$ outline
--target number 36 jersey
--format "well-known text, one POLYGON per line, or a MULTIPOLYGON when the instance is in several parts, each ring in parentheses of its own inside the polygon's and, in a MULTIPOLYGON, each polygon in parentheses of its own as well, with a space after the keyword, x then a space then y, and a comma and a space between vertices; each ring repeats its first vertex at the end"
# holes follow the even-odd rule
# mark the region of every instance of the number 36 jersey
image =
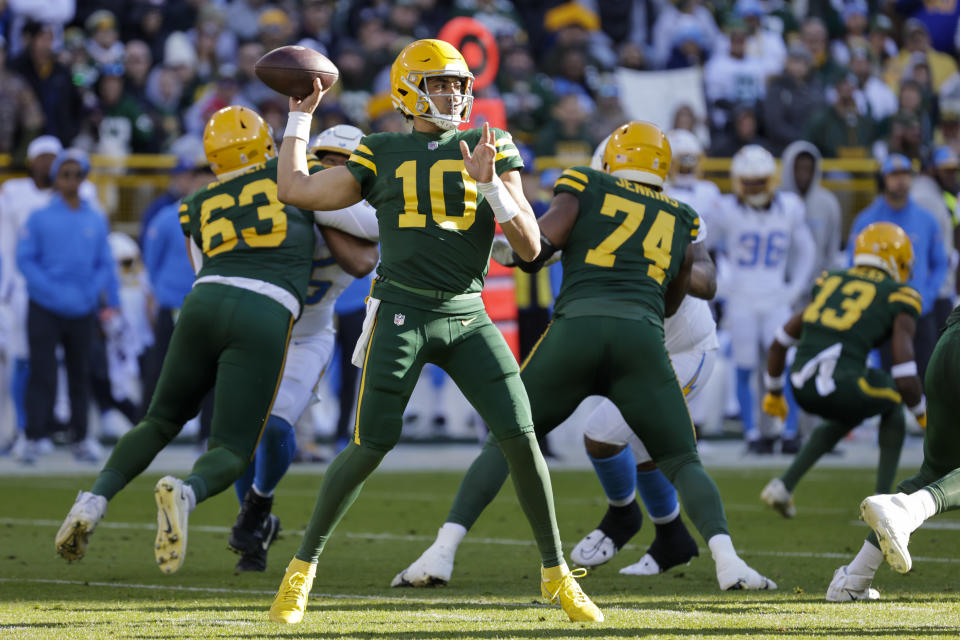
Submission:
MULTIPOLYGON (((203 251, 203 264, 196 277, 217 276, 259 280, 279 287, 294 295, 302 308, 305 300, 314 251, 313 213, 280 202, 277 196, 277 158, 234 177, 213 183, 185 198, 180 208, 180 223, 185 235, 190 236, 203 251)), ((311 170, 320 170, 318 162, 311 170)))
POLYGON ((824 272, 817 280, 812 293, 813 301, 804 309, 802 332, 792 370, 794 374, 803 371, 805 366, 829 349, 840 352, 831 354, 836 360, 838 369, 862 372, 869 351, 887 340, 891 334, 894 320, 898 314, 905 313, 915 318, 919 316, 922 306, 921 294, 909 286, 897 282, 882 271, 871 267, 856 266, 849 269, 824 272))
POLYGON ((645 185, 578 165, 563 172, 554 187, 555 193, 569 193, 579 200, 579 212, 562 254, 563 280, 555 307, 557 316, 607 316, 630 319, 653 318, 662 321, 664 314, 664 293, 682 265, 687 247, 700 233, 700 219, 691 207, 645 185))
MULTIPOLYGON (((475 293, 481 291, 488 267, 495 227, 492 210, 465 169, 459 142, 465 141, 472 153, 480 137, 482 129, 427 134, 415 131, 408 133, 378 133, 365 136, 348 160, 347 167, 361 186, 362 196, 377 210, 381 247, 381 261, 377 269, 378 276, 410 287, 456 293, 475 293)), ((495 170, 499 174, 522 167, 523 163, 509 133, 492 127, 496 142, 495 170)))

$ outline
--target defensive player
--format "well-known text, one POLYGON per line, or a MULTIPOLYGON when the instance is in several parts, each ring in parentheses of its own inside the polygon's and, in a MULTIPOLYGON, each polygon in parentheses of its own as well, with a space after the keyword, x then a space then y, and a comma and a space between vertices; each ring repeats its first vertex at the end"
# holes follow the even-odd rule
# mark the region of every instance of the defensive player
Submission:
MULTIPOLYGON (((229 547, 241 555, 235 568, 240 571, 265 571, 268 549, 281 528, 279 518, 272 513, 273 491, 290 466, 296 449, 295 425, 308 404, 315 388, 332 355, 335 335, 333 306, 337 298, 355 277, 363 277, 373 269, 378 259, 376 244, 378 236, 375 212, 366 202, 359 202, 346 210, 330 212, 317 212, 314 217, 319 224, 340 226, 341 230, 325 226, 316 228, 312 267, 302 314, 293 327, 280 386, 253 463, 234 486, 242 505, 229 539, 229 547)), ((308 147, 324 168, 344 165, 364 134, 354 126, 340 124, 318 133, 308 147)))
MULTIPOLYGON (((806 291, 813 276, 812 270, 816 249, 812 235, 805 221, 805 204, 796 194, 775 190, 776 163, 772 155, 760 146, 747 144, 733 157, 731 169, 734 193, 723 197, 721 207, 711 219, 711 244, 717 247, 726 259, 718 267, 721 273, 718 296, 726 301, 724 308, 725 322, 731 335, 733 356, 737 370, 736 387, 748 450, 755 453, 772 453, 773 435, 763 437, 757 424, 755 396, 752 389, 753 375, 758 368, 761 352, 766 353, 778 328, 789 318, 792 306, 806 291)), ((784 433, 785 439, 792 439, 792 434, 784 433)), ((791 424, 784 431, 794 431, 791 424)))
POLYGON ((219 180, 187 197, 181 205, 181 222, 194 263, 203 261, 193 288, 184 301, 151 403, 143 421, 121 438, 90 491, 81 491, 56 536, 56 551, 68 561, 82 559, 91 533, 105 513, 108 501, 147 467, 157 454, 178 434, 185 422, 197 414, 202 398, 214 388, 214 410, 208 451, 198 458, 186 480, 167 475, 158 481, 154 490, 159 519, 154 555, 162 572, 173 573, 181 567, 186 554, 188 516, 198 503, 228 488, 248 468, 267 420, 281 377, 290 329, 306 298, 314 246, 313 213, 282 204, 277 197, 275 148, 267 125, 258 114, 245 107, 229 106, 214 113, 206 124, 203 140, 208 161, 219 180))
POLYGON ((392 101, 399 111, 413 121, 412 133, 384 133, 365 136, 345 167, 334 167, 311 176, 307 172, 305 147, 312 115, 323 95, 317 80, 314 93, 302 101, 290 100, 291 113, 280 156, 280 198, 297 206, 328 210, 346 207, 364 198, 377 209, 382 255, 367 311, 366 328, 355 353, 362 369, 353 442, 338 455, 325 474, 314 512, 296 556, 289 565, 270 612, 271 620, 293 624, 302 620, 319 557, 331 533, 358 494, 363 483, 401 436, 402 414, 424 363, 432 362, 445 370, 475 407, 505 451, 524 511, 534 530, 542 561, 542 593, 553 602, 558 600, 572 621, 602 621, 603 615, 581 589, 563 560, 548 471, 534 437, 529 405, 516 362, 502 336, 485 313, 480 296, 497 221, 514 249, 529 261, 535 258, 540 249, 540 234, 530 206, 523 196, 519 172, 522 162, 509 134, 488 127, 458 132, 457 127, 470 119, 473 77, 459 51, 442 40, 419 40, 405 47, 391 67, 392 101))
MULTIPOLYGON (((690 242, 698 237, 700 224, 697 214, 688 206, 665 195, 661 190, 670 166, 671 152, 665 134, 649 122, 631 122, 615 130, 604 151, 604 173, 580 166, 566 170, 557 181, 550 209, 539 219, 543 248, 530 268, 546 261, 555 250, 562 249, 563 279, 552 322, 522 368, 522 380, 527 389, 538 435, 544 435, 567 418, 587 395, 601 395, 610 398, 670 482, 676 487, 688 514, 712 551, 721 589, 775 589, 776 585, 748 566, 734 551, 719 493, 697 456, 694 432, 681 389, 664 344, 663 318, 676 312, 688 287, 694 252, 690 242)), ((457 546, 506 479, 507 465, 495 440, 490 438, 468 471, 436 542, 396 579, 420 586, 444 582, 450 575, 457 546), (433 574, 429 567, 437 567, 446 574, 433 574)))
MULTIPOLYGON (((650 575, 661 573, 698 555, 697 545, 682 522, 676 490, 651 460, 645 448, 610 401, 604 398, 589 398, 596 408, 589 414, 584 432, 585 448, 608 500, 608 509, 597 528, 582 539, 571 552, 571 559, 583 566, 597 566, 610 560, 640 529, 643 517, 635 500, 638 490, 655 528, 655 539, 640 560, 620 570, 623 574, 650 575)), ((665 345, 688 404, 695 397, 713 371, 718 345, 714 319, 706 299, 712 298, 716 289, 716 271, 704 243, 707 225, 702 213, 700 232, 694 243, 694 260, 689 291, 675 314, 664 321, 665 345)), ((714 212, 721 194, 715 183, 698 179, 698 167, 704 150, 695 136, 686 130, 673 130, 668 135, 673 158, 664 192, 672 198, 690 205, 696 212, 714 212)), ((605 139, 594 153, 590 167, 601 171, 605 139)))
POLYGON ((916 320, 922 307, 921 295, 904 283, 909 279, 914 256, 909 236, 897 225, 884 222, 871 224, 856 237, 852 269, 824 272, 813 287, 812 302, 778 330, 769 352, 765 382, 767 393, 763 400, 763 410, 770 415, 785 419, 788 409, 783 394, 786 383, 784 372, 787 348, 798 345, 789 380, 798 403, 807 412, 821 416, 826 421, 815 429, 783 476, 771 480, 761 493, 761 499, 788 519, 794 515, 793 492, 800 479, 824 453, 831 451, 840 439, 868 417, 880 415, 879 437, 880 453, 876 483, 877 493, 885 493, 892 487, 905 434, 904 402, 923 425, 925 404, 914 358, 913 341, 916 320), (865 365, 870 350, 891 339, 894 365, 889 373, 865 365))
POLYGON ((957 381, 960 377, 960 309, 955 309, 948 318, 945 328, 932 354, 925 378, 925 386, 928 396, 927 423, 924 440, 924 460, 918 473, 898 484, 896 495, 875 495, 864 500, 860 507, 861 516, 873 530, 852 562, 836 570, 827 592, 826 600, 843 601, 879 598, 879 593, 871 587, 872 580, 884 557, 894 570, 903 573, 910 571, 913 562, 908 547, 910 535, 933 515, 960 508, 960 440, 957 436, 957 417, 960 413, 960 396, 957 392, 957 381))

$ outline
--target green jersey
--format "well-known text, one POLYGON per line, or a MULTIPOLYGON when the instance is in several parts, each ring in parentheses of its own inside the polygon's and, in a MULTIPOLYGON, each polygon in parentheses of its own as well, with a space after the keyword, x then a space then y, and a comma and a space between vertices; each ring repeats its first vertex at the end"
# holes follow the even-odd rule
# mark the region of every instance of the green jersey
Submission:
MULTIPOLYGON (((380 280, 409 288, 455 295, 479 294, 487 272, 495 227, 494 216, 489 204, 478 191, 476 182, 466 172, 460 146, 464 140, 472 151, 479 139, 482 129, 427 134, 415 131, 411 133, 381 133, 365 136, 347 162, 347 167, 360 184, 363 197, 376 209, 380 229, 381 259, 377 271, 380 280)), ((509 133, 493 128, 496 139, 495 169, 498 174, 523 167, 523 163, 509 133)))
MULTIPOLYGON (((234 177, 213 183, 185 198, 180 206, 180 223, 185 235, 190 236, 204 253, 203 265, 197 277, 213 276, 238 277, 260 280, 280 287, 293 294, 302 306, 305 296, 313 258, 315 237, 312 213, 280 202, 277 196, 277 158, 234 177)), ((319 170, 319 163, 312 163, 311 171, 319 170)))
POLYGON ((557 315, 566 317, 603 315, 629 319, 652 317, 662 322, 664 314, 664 293, 682 265, 688 244, 697 238, 700 226, 699 217, 692 208, 642 184, 584 167, 573 167, 563 172, 554 187, 555 193, 568 193, 579 199, 579 212, 562 254, 563 280, 555 308, 557 315))
POLYGON ((856 266, 849 269, 824 272, 814 285, 811 302, 802 313, 802 332, 792 369, 794 373, 809 373, 808 378, 825 360, 835 363, 832 367, 858 372, 865 368, 868 352, 889 339, 896 316, 905 313, 915 318, 919 316, 922 308, 921 294, 909 286, 899 283, 879 269, 863 266, 856 266))

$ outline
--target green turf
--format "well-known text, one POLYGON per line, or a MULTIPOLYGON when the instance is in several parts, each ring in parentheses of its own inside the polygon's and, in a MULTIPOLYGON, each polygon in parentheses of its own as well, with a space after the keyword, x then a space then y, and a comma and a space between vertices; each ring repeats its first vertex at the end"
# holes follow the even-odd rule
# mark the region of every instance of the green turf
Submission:
MULTIPOLYGON (((655 578, 621 576, 616 570, 638 559, 653 535, 649 522, 625 552, 581 581, 608 617, 601 625, 570 624, 559 609, 542 604, 538 596, 538 557, 509 483, 461 548, 452 584, 433 590, 388 589, 391 578, 419 555, 432 538, 456 489, 459 473, 376 473, 325 551, 304 623, 289 627, 267 623, 267 609, 312 508, 319 476, 291 475, 281 485, 275 510, 287 531, 271 551, 269 570, 263 574, 235 574, 235 556, 226 550, 227 532, 238 508, 231 491, 204 503, 191 517, 189 551, 184 568, 172 577, 161 574, 153 565, 153 476, 136 482, 114 499, 83 560, 70 566, 54 555, 53 536, 79 488, 88 488, 92 478, 42 477, 0 477, 0 638, 94 638, 115 639, 329 637, 374 638, 637 638, 957 638, 960 634, 960 600, 956 591, 960 564, 960 519, 952 513, 936 518, 943 528, 917 532, 910 547, 916 559, 913 572, 904 577, 883 566, 873 584, 883 594, 880 602, 837 605, 822 601, 833 571, 860 548, 866 529, 855 523, 859 499, 872 492, 873 474, 865 470, 815 470, 798 488, 798 517, 787 522, 758 503, 759 490, 772 474, 761 470, 713 472, 726 503, 735 544, 749 563, 779 584, 779 592, 719 592, 709 552, 685 566, 655 578)), ((558 472, 553 475, 562 533, 568 549, 599 520, 604 508, 596 478, 586 472, 558 472)))

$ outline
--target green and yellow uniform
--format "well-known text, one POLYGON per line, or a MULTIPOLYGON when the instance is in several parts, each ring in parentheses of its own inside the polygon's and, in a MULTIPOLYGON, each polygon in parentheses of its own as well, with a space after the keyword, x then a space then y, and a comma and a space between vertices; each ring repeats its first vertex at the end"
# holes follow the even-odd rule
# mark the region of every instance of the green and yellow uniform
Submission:
POLYGON ((109 498, 145 469, 159 451, 177 435, 185 422, 195 415, 204 396, 214 388, 214 408, 208 452, 198 459, 188 479, 199 501, 222 491, 246 470, 256 448, 280 382, 290 329, 299 312, 306 293, 314 246, 313 214, 282 203, 277 199, 276 158, 238 175, 215 183, 185 198, 179 210, 182 229, 201 249, 204 260, 193 289, 185 298, 155 391, 144 419, 120 440, 93 490, 109 498))
POLYGON ((915 318, 921 314, 922 302, 920 294, 910 287, 899 283, 882 270, 867 266, 855 266, 849 269, 824 272, 818 279, 813 289, 811 302, 802 313, 802 329, 789 379, 797 402, 802 409, 826 419, 810 435, 781 479, 787 490, 792 492, 803 476, 823 454, 831 450, 848 433, 867 417, 881 416, 878 437, 880 452, 876 483, 876 492, 887 493, 893 484, 905 434, 902 399, 890 374, 883 370, 866 367, 869 351, 890 339, 896 317, 902 313, 915 318))
POLYGON ((901 398, 888 372, 866 367, 868 352, 890 339, 895 318, 902 312, 917 319, 923 306, 920 293, 910 287, 899 283, 881 270, 865 266, 856 266, 849 269, 825 272, 819 277, 813 289, 811 302, 804 311, 802 331, 790 377, 797 401, 806 411, 855 426, 865 418, 884 413, 902 403, 901 398))
MULTIPOLYGON (((717 488, 706 474, 696 454, 695 435, 683 395, 664 344, 663 322, 666 288, 681 268, 688 245, 697 238, 701 224, 694 209, 642 184, 579 166, 564 171, 554 187, 555 193, 569 193, 579 200, 579 212, 562 252, 563 281, 556 303, 553 321, 524 364, 521 376, 528 393, 537 436, 545 434, 569 417, 586 396, 603 395, 612 400, 668 478, 675 482, 686 509, 705 540, 728 530, 717 488)), ((491 439, 469 470, 447 519, 469 529, 506 478, 506 466, 491 439)))

